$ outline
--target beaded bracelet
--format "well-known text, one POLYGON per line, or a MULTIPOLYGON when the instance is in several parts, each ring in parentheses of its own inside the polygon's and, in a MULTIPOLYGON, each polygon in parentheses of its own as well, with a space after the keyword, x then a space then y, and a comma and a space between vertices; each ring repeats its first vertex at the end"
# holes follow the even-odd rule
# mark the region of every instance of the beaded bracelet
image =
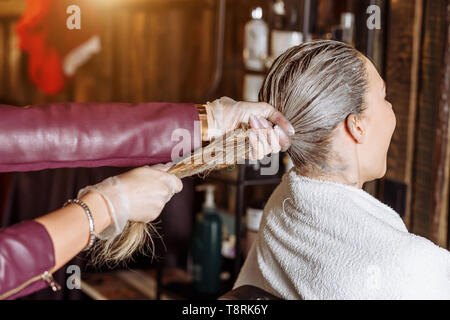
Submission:
POLYGON ((70 199, 64 203, 64 207, 65 207, 70 204, 76 204, 82 207, 85 211, 89 221, 90 232, 90 236, 89 243, 85 249, 83 249, 83 251, 87 251, 88 250, 93 246, 95 239, 95 230, 93 218, 90 210, 88 206, 82 201, 78 199, 70 199))

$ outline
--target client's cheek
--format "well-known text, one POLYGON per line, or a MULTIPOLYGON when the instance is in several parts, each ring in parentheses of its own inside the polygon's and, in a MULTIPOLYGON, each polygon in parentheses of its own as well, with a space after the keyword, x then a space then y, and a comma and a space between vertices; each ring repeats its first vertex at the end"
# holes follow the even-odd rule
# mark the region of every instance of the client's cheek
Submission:
POLYGON ((391 103, 387 102, 388 106, 388 110, 386 115, 386 119, 388 119, 388 120, 391 125, 392 133, 394 132, 397 124, 397 119, 391 103))
POLYGON ((383 119, 383 123, 381 127, 382 129, 383 127, 383 133, 380 132, 380 136, 383 136, 385 141, 384 141, 386 148, 386 153, 389 146, 390 145, 396 126, 397 122, 396 117, 392 109, 386 113, 384 118, 383 119))
POLYGON ((395 114, 392 110, 393 126, 392 133, 394 132, 397 124, 397 119, 395 114))

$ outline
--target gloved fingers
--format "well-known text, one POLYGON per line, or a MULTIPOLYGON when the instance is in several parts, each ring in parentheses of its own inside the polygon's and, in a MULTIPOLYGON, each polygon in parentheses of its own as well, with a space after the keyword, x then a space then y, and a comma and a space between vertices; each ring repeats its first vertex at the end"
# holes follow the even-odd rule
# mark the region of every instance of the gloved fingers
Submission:
POLYGON ((252 114, 249 117, 249 123, 251 128, 256 129, 261 129, 262 127, 262 125, 256 117, 252 114))
POLYGON ((279 133, 276 133, 274 128, 269 128, 268 131, 269 132, 268 137, 269 142, 271 150, 271 153, 276 154, 280 152, 281 151, 281 147, 279 143, 279 133))
MULTIPOLYGON (((291 141, 285 131, 281 129, 278 123, 275 128, 278 138, 279 143, 282 151, 288 150, 291 144, 291 141)), ((257 117, 251 114, 249 117, 251 127, 257 129, 264 128, 268 128, 272 126, 271 123, 261 116, 257 117)), ((295 132, 293 128, 290 123, 286 120, 282 114, 278 112, 273 110, 275 115, 270 117, 275 121, 283 122, 283 118, 291 128, 292 132, 295 132)))
POLYGON ((264 117, 274 124, 274 125, 278 125, 288 136, 292 136, 295 134, 295 130, 293 126, 280 111, 276 110, 275 108, 270 105, 268 105, 267 110, 268 115, 264 117))
POLYGON ((257 118, 262 127, 263 128, 267 129, 272 127, 272 124, 263 117, 261 116, 260 116, 257 118))
POLYGON ((258 138, 260 142, 261 150, 258 154, 260 158, 259 160, 260 160, 270 153, 272 153, 272 149, 269 142, 268 130, 270 130, 267 128, 262 129, 258 130, 258 138))
POLYGON ((267 129, 272 127, 272 124, 263 117, 261 116, 257 117, 253 115, 250 115, 249 118, 250 127, 256 129, 267 129))
POLYGON ((164 164, 159 164, 151 166, 146 166, 142 168, 160 171, 161 172, 154 173, 159 176, 160 176, 162 180, 169 188, 171 194, 170 198, 171 197, 176 193, 180 192, 182 190, 183 186, 182 182, 179 178, 172 174, 166 172, 175 164, 171 162, 168 163, 164 164))
MULTIPOLYGON (((253 115, 257 117, 260 116, 270 120, 273 124, 279 126, 279 139, 280 145, 283 151, 287 150, 290 146, 291 142, 289 137, 295 135, 295 130, 286 118, 270 104, 262 102, 238 102, 228 97, 222 97, 206 104, 208 124, 208 137, 210 141, 214 137, 218 137, 230 131, 235 129, 242 123, 247 123, 253 115)), ((266 127, 260 125, 253 128, 264 128, 266 127)))
POLYGON ((295 135, 295 130, 291 123, 286 119, 282 113, 278 111, 272 106, 266 103, 262 109, 264 110, 261 115, 268 119, 273 124, 278 128, 277 130, 279 134, 279 141, 283 152, 290 148, 291 142, 289 137, 295 135))
POLYGON ((265 128, 267 131, 267 137, 270 147, 270 151, 265 150, 266 154, 274 153, 278 153, 281 151, 281 147, 280 140, 285 139, 290 140, 281 129, 277 126, 274 128, 272 128, 272 124, 264 118, 260 117, 257 118, 251 114, 250 119, 250 123, 251 127, 256 129, 265 128))
POLYGON ((250 144, 252 148, 252 151, 249 157, 250 160, 259 160, 263 159, 266 155, 271 153, 272 149, 269 143, 267 133, 267 129, 252 129, 249 135, 250 144))
POLYGON ((166 173, 164 173, 162 177, 169 189, 171 194, 170 197, 171 198, 175 193, 179 193, 183 188, 183 185, 181 179, 172 174, 166 173))
POLYGON ((268 118, 278 129, 280 145, 281 146, 283 151, 285 151, 290 148, 291 142, 289 137, 295 135, 295 130, 291 123, 278 111, 274 109, 272 113, 270 114, 268 118))
POLYGON ((251 148, 248 158, 253 161, 258 160, 258 155, 259 143, 258 138, 254 130, 250 130, 252 131, 249 134, 249 141, 251 148))
POLYGON ((244 102, 240 102, 243 106, 243 108, 247 108, 247 112, 257 117, 263 117, 271 121, 274 125, 278 125, 286 134, 288 136, 292 136, 295 134, 295 130, 291 123, 287 120, 283 114, 275 109, 272 105, 262 102, 256 103, 244 102))
POLYGON ((274 128, 274 130, 278 138, 279 144, 282 152, 284 152, 288 150, 290 148, 291 144, 291 140, 281 128, 277 125, 274 128))
POLYGON ((174 194, 180 192, 183 187, 181 180, 174 175, 167 172, 174 164, 170 163, 157 165, 140 167, 127 172, 115 177, 109 178, 98 184, 80 191, 91 189, 95 190, 101 194, 109 206, 110 212, 114 223, 100 234, 98 238, 107 239, 116 236, 122 231, 127 221, 134 221, 147 222, 152 221, 158 217, 167 202, 172 198, 174 194))

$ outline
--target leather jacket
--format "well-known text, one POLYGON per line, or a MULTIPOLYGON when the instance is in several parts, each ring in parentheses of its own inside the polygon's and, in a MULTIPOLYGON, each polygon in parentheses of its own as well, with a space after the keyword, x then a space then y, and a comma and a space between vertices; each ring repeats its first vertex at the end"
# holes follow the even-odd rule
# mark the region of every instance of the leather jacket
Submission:
MULTIPOLYGON (((0 105, 0 172, 31 171, 54 168, 115 166, 122 167, 149 165, 171 161, 171 152, 175 145, 179 144, 180 134, 172 135, 176 129, 183 129, 184 139, 190 135, 191 150, 201 146, 201 126, 195 122, 199 120, 199 114, 195 104, 151 103, 58 103, 60 104, 36 105, 23 108, 4 105, 0 105)), ((45 227, 35 221, 27 221, 7 228, 0 229, 0 299, 14 299, 31 293, 50 285, 55 292, 60 287, 53 279, 49 271, 55 266, 53 243, 45 227)))

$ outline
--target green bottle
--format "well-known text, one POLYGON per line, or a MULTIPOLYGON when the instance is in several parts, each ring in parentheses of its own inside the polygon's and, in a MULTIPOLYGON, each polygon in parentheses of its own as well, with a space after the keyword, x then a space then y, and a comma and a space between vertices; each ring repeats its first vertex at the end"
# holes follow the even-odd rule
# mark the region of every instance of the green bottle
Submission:
POLYGON ((214 197, 214 192, 215 186, 210 185, 197 186, 196 191, 206 191, 205 200, 203 207, 203 211, 197 215, 194 230, 193 246, 192 250, 193 276, 194 288, 197 292, 205 294, 215 294, 219 293, 220 287, 220 277, 222 265, 222 222, 220 217, 215 210, 214 197))

